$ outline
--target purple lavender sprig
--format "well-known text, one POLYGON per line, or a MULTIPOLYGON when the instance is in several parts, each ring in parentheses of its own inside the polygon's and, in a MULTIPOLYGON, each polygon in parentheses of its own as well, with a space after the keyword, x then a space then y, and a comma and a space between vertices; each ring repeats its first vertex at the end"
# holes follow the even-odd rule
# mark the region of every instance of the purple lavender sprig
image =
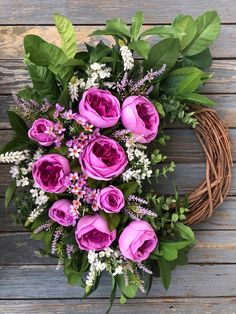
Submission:
POLYGON ((51 253, 54 255, 56 252, 56 250, 59 239, 62 235, 62 228, 60 227, 56 229, 54 233, 54 236, 51 247, 51 253))
POLYGON ((34 234, 37 234, 43 231, 49 231, 49 230, 53 223, 54 222, 50 220, 49 219, 46 223, 42 224, 37 228, 34 230, 34 234))

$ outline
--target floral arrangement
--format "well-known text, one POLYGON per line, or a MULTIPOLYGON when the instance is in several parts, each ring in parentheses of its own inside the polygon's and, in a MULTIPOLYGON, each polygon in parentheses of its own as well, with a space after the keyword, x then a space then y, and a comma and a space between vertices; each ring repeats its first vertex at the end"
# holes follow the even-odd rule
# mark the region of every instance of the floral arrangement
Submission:
POLYGON ((5 204, 7 208, 12 200, 17 211, 16 220, 32 231, 32 239, 42 240, 41 254, 58 258, 58 268, 63 267, 70 284, 78 284, 84 288, 86 297, 98 288, 100 276, 105 270, 111 277, 112 284, 110 302, 111 307, 118 288, 120 292, 120 302, 124 303, 126 299, 135 297, 139 289, 147 294, 151 288, 153 276, 160 277, 165 288, 170 284, 172 270, 178 265, 186 264, 188 252, 195 242, 194 232, 184 223, 189 211, 187 197, 180 197, 176 188, 173 196, 160 195, 153 188, 153 184, 175 170, 175 164, 161 152, 162 146, 167 144, 169 137, 165 133, 165 126, 178 120, 194 128, 198 123, 191 108, 192 103, 211 107, 215 102, 198 92, 211 76, 204 70, 210 67, 212 60, 209 48, 220 32, 220 20, 215 10, 203 14, 195 20, 190 16, 178 15, 172 24, 142 29, 143 15, 140 11, 134 16, 130 27, 119 18, 108 20, 105 28, 95 31, 92 36, 113 36, 112 46, 100 41, 94 47, 86 43, 86 50, 77 52, 76 32, 67 17, 55 15, 54 19, 62 41, 61 48, 47 42, 37 35, 27 35, 24 40, 25 55, 24 59, 32 84, 14 95, 15 104, 8 113, 10 123, 16 134, 12 141, 1 149, 0 161, 13 164, 11 168, 12 182, 6 192, 5 204), (162 40, 152 43, 158 35, 162 40))

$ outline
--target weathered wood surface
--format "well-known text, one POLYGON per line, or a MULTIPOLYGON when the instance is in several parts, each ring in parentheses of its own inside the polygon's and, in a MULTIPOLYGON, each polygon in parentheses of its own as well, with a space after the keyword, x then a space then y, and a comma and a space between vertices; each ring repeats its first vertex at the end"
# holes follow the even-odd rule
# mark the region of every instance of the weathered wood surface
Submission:
MULTIPOLYGON (((235 308, 236 298, 232 297, 202 298, 161 298, 160 297, 153 299, 151 298, 130 300, 125 304, 121 306, 117 300, 115 301, 110 314, 144 314, 142 313, 151 314, 227 314, 231 314, 235 313, 235 308)), ((96 314, 104 314, 104 310, 108 307, 108 299, 91 299, 87 300, 75 299, 61 299, 59 300, 16 300, 12 301, 8 300, 4 301, 0 301, 0 307, 4 314, 23 314, 42 314, 42 308, 44 314, 50 314, 54 313, 61 314, 76 314, 80 313, 87 314, 94 314, 96 308, 96 314)))
MULTIPOLYGON (((236 70, 236 60, 215 60, 210 70, 211 74, 213 71, 215 74, 213 78, 209 80, 207 84, 203 87, 202 93, 209 94, 218 94, 227 93, 229 94, 236 93, 236 78, 235 74, 236 70)), ((26 86, 25 85, 30 83, 27 72, 25 66, 21 60, 17 59, 9 59, 11 60, 4 59, 0 59, 0 71, 1 75, 0 80, 0 94, 10 94, 19 90, 26 86)))
MULTIPOLYGON (((89 38, 88 34, 98 27, 102 27, 106 19, 119 15, 130 23, 130 18, 139 8, 145 12, 145 25, 169 23, 176 14, 191 14, 196 16, 205 10, 217 9, 224 25, 218 40, 212 47, 214 62, 210 72, 215 72, 215 76, 204 88, 203 92, 220 104, 216 109, 229 127, 232 139, 234 160, 236 156, 235 146, 236 136, 236 5, 233 0, 210 0, 156 1, 152 0, 144 2, 140 0, 135 2, 108 0, 99 1, 51 0, 38 1, 30 0, 0 0, 0 9, 0 144, 4 143, 12 135, 6 112, 14 102, 10 94, 15 92, 29 82, 22 59, 23 46, 22 41, 24 36, 29 33, 38 34, 50 42, 59 43, 59 37, 53 24, 52 15, 55 11, 68 16, 77 24, 76 28, 79 48, 83 50, 83 42, 95 43, 98 38, 89 38)), ((143 295, 121 307, 116 300, 112 313, 170 313, 187 314, 191 313, 232 314, 236 312, 236 244, 236 175, 234 170, 230 197, 217 209, 212 217, 194 227, 198 242, 189 257, 191 265, 177 268, 173 275, 173 280, 168 293, 163 289, 159 281, 155 283, 148 299, 140 299, 143 295)), ((36 251, 40 243, 30 239, 30 234, 20 226, 13 225, 11 216, 15 210, 11 208, 5 213, 3 197, 7 184, 10 180, 9 166, 0 166, 0 312, 8 314, 47 313, 105 313, 108 304, 106 299, 110 291, 110 280, 105 277, 99 290, 92 296, 97 299, 82 300, 82 289, 75 287, 68 287, 62 271, 55 271, 56 260, 42 257, 36 251)), ((168 131, 172 138, 165 150, 169 157, 177 162, 177 170, 169 179, 160 183, 156 188, 158 193, 171 193, 174 179, 182 193, 191 191, 205 176, 204 158, 192 130, 184 129, 182 124, 173 126, 168 131)), ((112 42, 108 37, 107 42, 112 42)))
POLYGON ((133 1, 119 0, 105 0, 101 1, 93 0, 89 1, 83 0, 78 1, 76 0, 45 0, 40 2, 33 0, 16 0, 18 1, 1 0, 0 11, 0 23, 9 25, 22 24, 52 24, 52 16, 55 12, 69 16, 74 24, 84 24, 88 25, 99 24, 103 24, 105 20, 115 16, 122 16, 128 23, 137 10, 141 10, 145 13, 146 22, 151 23, 168 23, 178 14, 188 14, 196 16, 207 10, 216 9, 220 14, 222 23, 235 23, 236 9, 233 0, 207 0, 209 1, 201 0, 197 1, 193 0, 185 0, 181 1, 169 0, 168 1, 162 0, 157 1, 151 0, 145 2, 141 0, 136 0, 134 5, 133 1))
MULTIPOLYGON (((19 266, 0 266, 0 299, 26 299, 35 298, 39 299, 62 298, 81 298, 84 290, 77 286, 68 286, 67 282, 62 270, 56 270, 54 265, 27 265, 19 266)), ((166 297, 205 297, 207 293, 207 297, 233 297, 236 293, 236 264, 230 264, 228 265, 190 265, 179 267, 175 270, 171 286, 167 291, 163 288, 159 279, 155 281, 151 290, 149 296, 153 298, 166 297)), ((109 276, 105 275, 101 279, 101 283, 99 289, 93 294, 93 298, 107 298, 111 288, 111 281, 109 276)), ((145 297, 140 292, 137 297, 145 297)))
MULTIPOLYGON (((55 26, 0 26, 1 40, 0 55, 1 59, 22 59, 23 52, 23 38, 28 34, 34 34, 42 37, 47 41, 55 44, 60 45, 60 38, 55 26)), ((236 53, 236 48, 234 44, 236 39, 236 25, 222 25, 222 29, 218 39, 211 47, 212 54, 214 58, 230 58, 235 57, 236 53)), ((89 35, 95 30, 99 28, 103 28, 103 26, 76 26, 75 29, 76 29, 78 46, 79 50, 85 49, 84 41, 92 45, 96 44, 101 38, 105 43, 109 44, 113 43, 111 36, 94 36, 90 37, 89 35)), ((159 36, 150 36, 149 40, 151 44, 159 40, 159 36)), ((151 25, 145 25, 143 29, 147 28, 152 27, 151 25)))

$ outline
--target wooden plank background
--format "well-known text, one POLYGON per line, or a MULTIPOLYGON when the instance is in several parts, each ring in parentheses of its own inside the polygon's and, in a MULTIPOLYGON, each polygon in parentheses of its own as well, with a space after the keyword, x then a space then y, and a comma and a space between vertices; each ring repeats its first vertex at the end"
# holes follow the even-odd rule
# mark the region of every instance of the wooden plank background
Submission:
MULTIPOLYGON (((136 10, 144 10, 146 25, 168 24, 176 14, 190 14, 196 16, 206 10, 216 9, 220 14, 222 22, 222 32, 212 49, 214 60, 211 72, 215 72, 215 76, 204 88, 203 92, 219 103, 217 110, 230 129, 233 146, 233 157, 236 161, 236 4, 234 0, 184 0, 180 1, 168 0, 129 1, 123 0, 92 0, 88 1, 64 0, 0 0, 0 141, 2 145, 10 138, 12 133, 7 119, 6 110, 13 104, 11 93, 16 91, 29 82, 22 59, 22 41, 24 36, 30 33, 37 34, 54 43, 59 43, 59 38, 52 24, 52 14, 55 12, 67 15, 76 26, 79 50, 83 48, 85 41, 94 44, 97 40, 87 36, 98 27, 102 27, 106 19, 119 15, 128 22, 136 10)), ((232 314, 236 311, 236 175, 233 169, 233 178, 229 196, 223 205, 216 210, 213 217, 195 227, 198 243, 189 256, 190 265, 176 269, 170 289, 166 291, 162 288, 159 280, 155 282, 148 298, 144 300, 142 295, 122 306, 116 301, 111 313, 197 313, 221 313, 232 314)), ((3 205, 3 196, 10 177, 8 173, 9 166, 0 164, 0 313, 18 314, 27 313, 104 313, 108 303, 107 297, 110 290, 109 278, 104 277, 100 289, 87 300, 81 299, 82 293, 80 287, 68 287, 62 271, 55 271, 55 260, 41 257, 37 250, 39 243, 30 239, 30 235, 20 226, 14 225, 12 221, 13 207, 6 212, 3 205)), ((181 192, 188 193, 203 179, 205 173, 204 158, 200 147, 194 136, 194 132, 180 125, 169 126, 168 132, 172 137, 164 152, 177 163, 176 173, 157 187, 158 192, 171 193, 173 180, 175 180, 181 192)), ((110 43, 111 39, 105 41, 110 43)))

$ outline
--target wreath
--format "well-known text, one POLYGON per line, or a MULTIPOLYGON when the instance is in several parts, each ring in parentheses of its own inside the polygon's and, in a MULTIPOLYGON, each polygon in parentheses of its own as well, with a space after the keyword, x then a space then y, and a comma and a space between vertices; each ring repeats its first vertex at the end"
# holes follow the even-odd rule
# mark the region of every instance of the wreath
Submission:
POLYGON ((143 30, 143 12, 136 12, 130 27, 120 18, 108 20, 104 29, 95 30, 90 36, 103 36, 103 40, 92 46, 86 43, 84 51, 77 51, 76 34, 71 22, 65 16, 55 15, 54 20, 62 41, 60 48, 35 35, 27 35, 24 39, 24 59, 32 84, 14 95, 14 104, 8 114, 10 123, 15 132, 14 139, 1 149, 0 161, 13 164, 10 170, 13 180, 6 192, 5 201, 6 208, 12 201, 17 211, 14 219, 31 231, 33 239, 42 241, 41 253, 58 259, 58 268, 63 267, 70 284, 78 284, 84 288, 86 297, 98 288, 100 276, 105 270, 111 277, 112 284, 110 302, 110 308, 119 289, 121 303, 135 296, 139 289, 147 294, 151 288, 153 276, 160 277, 165 288, 170 284, 172 270, 178 265, 186 264, 188 252, 195 243, 194 233, 189 226, 210 216, 215 208, 223 202, 230 186, 232 160, 230 141, 227 129, 212 107, 215 103, 205 95, 199 94, 200 88, 213 76, 205 71, 211 66, 212 59, 209 47, 216 39, 220 31, 220 19, 215 11, 209 11, 194 19, 190 16, 180 15, 175 18, 172 25, 158 26, 143 30), (165 134, 165 126, 178 121, 195 129, 197 137, 206 155, 206 178, 191 194, 181 198, 176 187, 174 196, 159 195, 152 184, 175 170, 175 164, 162 153, 162 147, 168 143, 169 136, 165 134), (106 35, 112 36, 113 44, 109 45, 104 42, 106 35), (155 43, 156 35, 160 39, 155 43))

